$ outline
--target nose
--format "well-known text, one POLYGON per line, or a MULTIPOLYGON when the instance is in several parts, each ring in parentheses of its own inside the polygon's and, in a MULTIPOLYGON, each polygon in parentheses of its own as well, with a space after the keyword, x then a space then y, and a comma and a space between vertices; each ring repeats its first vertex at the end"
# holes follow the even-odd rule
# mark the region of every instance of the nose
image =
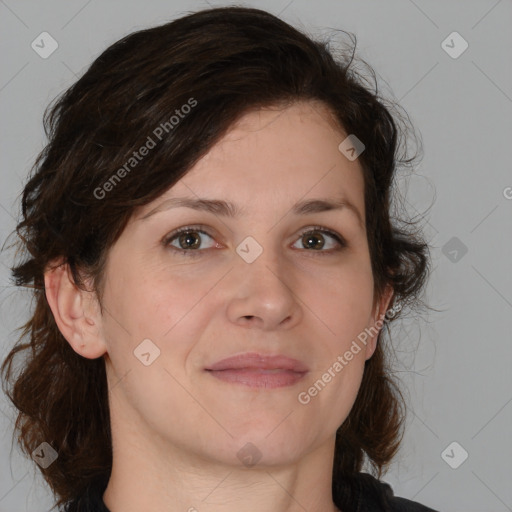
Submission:
POLYGON ((299 298, 294 291, 294 277, 291 267, 284 262, 279 260, 270 250, 265 250, 253 263, 248 263, 241 259, 236 263, 236 271, 232 273, 230 285, 234 288, 228 304, 227 313, 230 321, 240 326, 268 331, 279 329, 289 329, 296 325, 302 319, 303 311, 299 298))

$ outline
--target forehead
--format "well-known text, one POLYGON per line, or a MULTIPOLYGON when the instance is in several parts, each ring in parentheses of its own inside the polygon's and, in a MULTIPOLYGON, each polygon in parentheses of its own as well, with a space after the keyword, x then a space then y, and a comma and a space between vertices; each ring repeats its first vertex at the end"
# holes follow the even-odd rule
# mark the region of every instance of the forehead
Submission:
POLYGON ((243 115, 213 147, 193 166, 189 172, 160 198, 140 211, 142 217, 154 208, 154 203, 175 197, 206 198, 221 198, 240 206, 239 211, 247 213, 282 205, 288 208, 300 200, 322 197, 347 201, 356 207, 364 219, 364 181, 361 167, 357 159, 351 162, 337 148, 347 135, 335 122, 325 106, 316 102, 300 102, 287 107, 267 108, 251 111, 243 115))

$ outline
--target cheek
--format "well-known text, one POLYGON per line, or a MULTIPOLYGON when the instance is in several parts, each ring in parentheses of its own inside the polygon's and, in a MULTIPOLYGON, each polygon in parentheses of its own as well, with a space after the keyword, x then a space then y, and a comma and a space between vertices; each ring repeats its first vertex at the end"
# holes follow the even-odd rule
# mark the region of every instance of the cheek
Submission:
POLYGON ((118 267, 112 269, 105 290, 103 301, 105 308, 103 327, 110 357, 117 373, 123 373, 137 361, 134 356, 143 340, 149 339, 160 351, 160 362, 179 370, 183 367, 189 352, 199 337, 208 319, 205 309, 207 302, 205 298, 218 279, 216 275, 193 277, 176 271, 159 272, 141 264, 135 272, 126 267, 122 268, 118 267))
POLYGON ((325 355, 322 359, 322 367, 318 368, 312 380, 312 386, 307 393, 314 407, 325 408, 337 412, 329 419, 332 428, 337 428, 347 417, 356 399, 364 371, 366 358, 365 330, 371 325, 371 320, 374 284, 369 260, 362 260, 340 268, 339 272, 323 281, 325 293, 319 287, 312 298, 326 327, 322 326, 324 333, 325 355))
MULTIPOLYGON (((171 281, 151 273, 142 267, 139 272, 111 273, 109 285, 105 288, 104 300, 107 311, 104 315, 104 332, 108 344, 110 381, 109 388, 113 390, 114 408, 118 417, 128 422, 133 420, 133 410, 137 411, 154 429, 161 430, 168 420, 169 411, 187 410, 191 418, 201 422, 201 416, 196 403, 178 383, 187 381, 187 357, 197 340, 202 325, 198 316, 202 310, 200 300, 211 286, 203 281, 202 286, 186 286, 192 281, 175 276, 171 281), (146 365, 142 362, 146 353, 150 354, 145 360, 151 364, 146 365)), ((177 415, 173 420, 173 430, 190 429, 184 415, 177 415)))
POLYGON ((371 269, 363 263, 359 264, 340 265, 339 269, 326 273, 316 273, 306 279, 301 280, 302 284, 298 293, 298 297, 304 297, 304 302, 319 321, 319 328, 322 333, 322 337, 327 340, 332 352, 339 352, 349 345, 351 341, 367 327, 372 312, 373 290, 373 280, 371 269))
POLYGON ((132 270, 126 265, 124 269, 118 268, 112 270, 105 292, 104 301, 107 309, 112 313, 110 323, 114 322, 118 327, 128 331, 133 337, 147 336, 151 334, 159 338, 172 327, 184 313, 184 310, 190 309, 197 292, 194 288, 185 286, 180 282, 180 278, 175 276, 172 280, 165 277, 161 274, 141 265, 132 270))

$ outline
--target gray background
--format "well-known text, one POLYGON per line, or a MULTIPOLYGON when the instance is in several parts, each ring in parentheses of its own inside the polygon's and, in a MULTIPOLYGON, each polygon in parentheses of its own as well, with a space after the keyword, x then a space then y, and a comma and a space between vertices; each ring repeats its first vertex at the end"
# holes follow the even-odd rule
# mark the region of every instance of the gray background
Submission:
MULTIPOLYGON (((314 35, 329 28, 345 29, 358 35, 358 55, 368 61, 400 102, 423 137, 424 158, 409 181, 408 206, 411 213, 429 211, 425 228, 432 250, 434 272, 427 290, 427 301, 442 312, 403 322, 392 331, 400 359, 399 374, 408 392, 410 408, 403 447, 384 480, 393 486, 395 494, 419 501, 442 511, 512 511, 512 404, 511 341, 512 285, 512 242, 512 176, 509 157, 512 138, 512 30, 512 4, 509 0, 455 1, 396 0, 392 1, 277 0, 239 3, 266 9, 314 35), (450 57, 440 44, 455 30, 470 44, 467 50, 456 59, 450 57), (468 459, 455 470, 444 460, 458 461, 462 452, 458 446, 442 458, 441 454, 454 440, 469 454, 468 459)), ((192 10, 229 4, 224 2, 147 0, 140 2, 85 0, 18 1, 0 0, 2 74, 0 80, 1 138, 0 243, 14 227, 22 183, 37 153, 43 148, 42 113, 49 101, 70 85, 106 47, 131 31, 165 22, 192 10), (42 59, 30 46, 42 31, 50 32, 60 46, 48 59, 42 59)), ((23 458, 16 448, 11 451, 11 432, 14 412, 3 395, 0 399, 0 512, 48 511, 53 503, 35 464, 23 458)), ((13 331, 26 316, 26 292, 15 292, 9 284, 6 255, 2 255, 0 270, 1 359, 16 340, 13 331)))

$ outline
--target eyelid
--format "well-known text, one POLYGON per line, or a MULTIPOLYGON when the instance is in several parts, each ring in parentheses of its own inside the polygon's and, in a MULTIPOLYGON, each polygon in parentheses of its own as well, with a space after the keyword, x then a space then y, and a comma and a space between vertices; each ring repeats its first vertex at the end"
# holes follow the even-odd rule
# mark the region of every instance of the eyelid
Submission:
POLYGON ((169 233, 164 236, 162 240, 162 244, 166 247, 170 247, 180 253, 204 252, 204 250, 188 250, 180 249, 170 246, 170 242, 175 238, 182 233, 192 232, 196 232, 200 233, 205 234, 214 240, 214 235, 209 232, 210 228, 206 226, 202 225, 187 225, 176 229, 169 233))
POLYGON ((316 226, 310 226, 305 228, 301 230, 299 234, 301 236, 309 232, 318 231, 329 235, 335 238, 338 238, 340 242, 345 243, 347 243, 346 242, 343 236, 336 231, 328 228, 324 226, 314 225, 316 226))

